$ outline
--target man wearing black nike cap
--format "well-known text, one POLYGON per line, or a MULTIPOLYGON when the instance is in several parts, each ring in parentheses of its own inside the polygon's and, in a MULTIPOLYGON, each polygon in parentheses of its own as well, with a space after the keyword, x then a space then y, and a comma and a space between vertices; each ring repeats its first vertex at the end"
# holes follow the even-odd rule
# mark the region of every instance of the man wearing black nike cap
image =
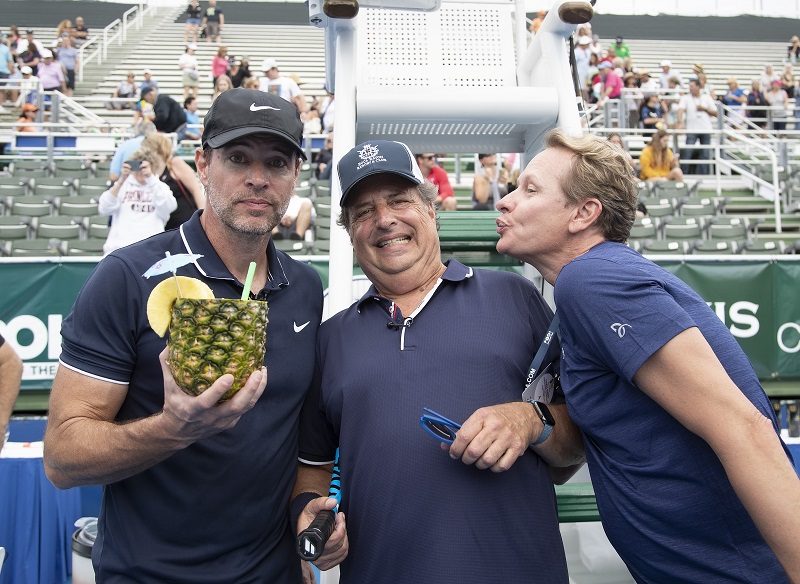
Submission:
POLYGON ((105 484, 93 559, 97 583, 301 583, 301 567, 289 529, 287 504, 295 475, 298 413, 312 381, 316 336, 322 313, 322 283, 314 270, 276 249, 269 236, 288 204, 299 172, 303 125, 293 104, 256 90, 234 89, 220 95, 209 110, 196 164, 209 204, 180 227, 116 251, 100 262, 78 297, 63 326, 61 364, 52 388, 45 452, 45 469, 52 482, 63 489, 86 484, 105 484), (150 328, 144 308, 154 287, 172 274, 142 277, 165 254, 188 259, 177 268, 180 275, 200 279, 213 290, 215 297, 240 298, 251 260, 257 263, 250 298, 269 301, 269 326, 264 364, 233 398, 216 405, 233 380, 225 374, 197 397, 184 394, 176 385, 166 365, 165 341, 150 328))

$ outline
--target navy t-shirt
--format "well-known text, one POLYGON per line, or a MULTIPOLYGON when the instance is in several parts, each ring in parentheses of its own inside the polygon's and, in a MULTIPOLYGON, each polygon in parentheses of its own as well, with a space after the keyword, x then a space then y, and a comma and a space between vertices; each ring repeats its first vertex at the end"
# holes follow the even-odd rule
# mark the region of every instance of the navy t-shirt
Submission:
MULTIPOLYGON (((717 316, 687 284, 621 243, 604 242, 563 267, 556 282, 555 299, 561 317, 562 361, 562 384, 571 417, 582 430, 588 463, 603 524, 610 540, 638 582, 786 583, 785 574, 731 487, 720 461, 705 441, 693 434, 632 383, 634 375, 650 356, 684 330, 697 326, 734 382, 763 415, 775 421, 771 406, 744 352, 717 316)), ((676 379, 675 392, 684 390, 676 379)))
MULTIPOLYGON (((265 364, 268 369, 268 386, 255 408, 243 415, 235 427, 197 442, 144 471, 126 479, 105 486, 93 561, 99 582, 215 584, 225 582, 269 584, 300 581, 300 566, 289 529, 288 502, 295 477, 299 411, 312 381, 316 335, 322 312, 321 282, 315 271, 282 253, 270 242, 267 251, 270 272, 268 284, 257 296, 269 303, 265 364)), ((61 361, 66 368, 129 387, 116 421, 139 419, 160 412, 163 406, 163 382, 158 355, 167 343, 149 328, 145 307, 150 291, 171 273, 145 278, 141 275, 168 251, 172 254, 202 254, 200 259, 178 269, 178 274, 203 279, 218 297, 239 298, 243 285, 232 277, 207 239, 197 213, 182 226, 121 249, 102 260, 84 286, 63 325, 61 361)))
POLYGON ((358 302, 321 325, 318 352, 321 380, 306 402, 301 421, 301 460, 316 463, 332 460, 336 445, 340 446, 342 510, 346 513, 350 551, 341 568, 341 583, 392 584, 418 582, 454 583, 501 582, 506 584, 563 583, 568 581, 564 551, 558 527, 554 490, 546 463, 530 450, 518 459, 510 470, 498 474, 451 459, 418 424, 425 406, 461 423, 480 407, 520 400, 529 364, 547 329, 551 312, 530 282, 514 273, 473 270, 451 259, 437 291, 417 314, 403 315, 373 288, 358 302), (387 322, 402 323, 411 316, 410 326, 389 328, 387 322))

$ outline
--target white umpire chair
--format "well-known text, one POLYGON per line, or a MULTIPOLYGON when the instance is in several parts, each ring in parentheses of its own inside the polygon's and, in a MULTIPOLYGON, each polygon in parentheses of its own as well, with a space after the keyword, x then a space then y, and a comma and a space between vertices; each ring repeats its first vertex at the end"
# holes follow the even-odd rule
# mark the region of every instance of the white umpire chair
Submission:
MULTIPOLYGON (((575 25, 561 19, 566 12, 574 22, 574 15, 566 9, 582 6, 591 14, 590 3, 557 0, 532 42, 528 45, 523 0, 363 0, 357 17, 350 20, 328 18, 322 11, 322 0, 309 0, 310 22, 326 30, 327 83, 336 94, 334 164, 355 144, 372 139, 401 140, 416 152, 521 152, 525 163, 541 148, 545 133, 556 126, 577 134, 580 130, 577 103, 571 77, 565 40, 573 33, 575 25)), ((344 230, 335 225, 340 195, 334 166, 329 294, 331 314, 348 306, 351 302, 352 248, 344 230)))

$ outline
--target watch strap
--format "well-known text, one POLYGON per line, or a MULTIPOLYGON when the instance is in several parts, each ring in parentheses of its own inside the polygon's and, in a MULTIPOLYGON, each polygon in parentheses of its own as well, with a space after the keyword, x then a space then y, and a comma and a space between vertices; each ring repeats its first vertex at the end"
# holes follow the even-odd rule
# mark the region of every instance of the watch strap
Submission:
POLYGON ((555 426, 550 424, 540 410, 540 403, 535 401, 530 401, 527 403, 530 403, 543 425, 542 431, 536 440, 529 445, 532 446, 536 446, 545 442, 549 438, 555 426))

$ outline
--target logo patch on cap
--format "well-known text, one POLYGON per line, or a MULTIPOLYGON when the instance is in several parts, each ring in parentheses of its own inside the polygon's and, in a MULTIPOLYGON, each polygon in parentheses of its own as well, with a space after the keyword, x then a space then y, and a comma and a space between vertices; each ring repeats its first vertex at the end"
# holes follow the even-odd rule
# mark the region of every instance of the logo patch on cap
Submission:
POLYGON ((279 110, 281 109, 266 105, 264 106, 258 106, 254 103, 253 102, 250 106, 250 110, 251 112, 255 112, 270 109, 268 110, 281 111, 279 110))
POLYGON ((386 162, 386 159, 381 155, 379 150, 376 146, 366 143, 362 149, 357 151, 360 159, 361 159, 357 166, 357 170, 360 170, 366 166, 380 162, 386 162))

